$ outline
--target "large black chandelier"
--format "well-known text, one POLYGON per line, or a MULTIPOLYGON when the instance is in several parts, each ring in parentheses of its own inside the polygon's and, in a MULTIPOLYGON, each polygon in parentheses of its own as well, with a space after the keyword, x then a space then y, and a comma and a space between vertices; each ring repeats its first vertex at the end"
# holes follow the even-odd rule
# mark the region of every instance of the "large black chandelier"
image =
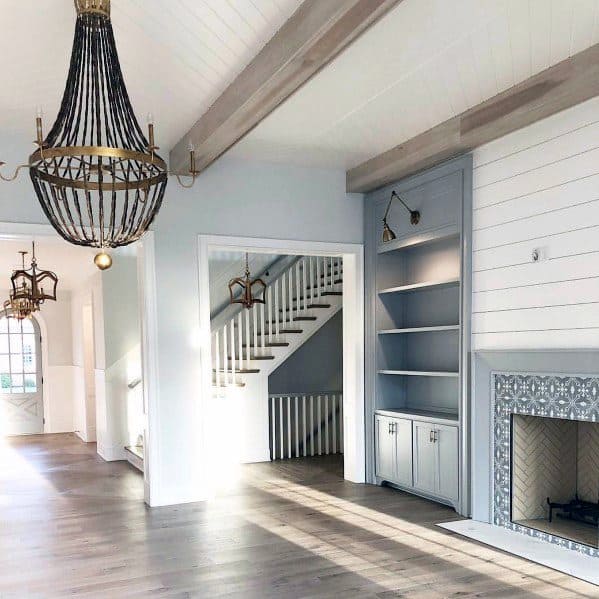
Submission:
POLYGON ((35 242, 32 242, 32 259, 29 269, 25 264, 25 257, 28 251, 21 251, 22 267, 13 271, 11 278, 11 288, 8 299, 3 305, 5 315, 21 320, 25 318, 31 317, 32 313, 39 311, 46 300, 56 301, 56 294, 58 278, 54 272, 40 269, 38 267, 35 252, 35 242))
MULTIPOLYGON (((140 239, 152 223, 161 206, 166 189, 168 173, 166 163, 157 153, 152 118, 148 117, 148 138, 143 132, 134 114, 121 71, 110 15, 110 0, 74 0, 77 16, 70 66, 62 102, 55 123, 44 139, 41 111, 36 117, 37 148, 23 167, 28 168, 36 194, 46 216, 57 232, 69 243, 101 249, 94 261, 100 269, 108 268, 112 261, 106 250, 130 244, 140 239)), ((190 174, 193 182, 196 176, 194 149, 190 147, 190 174)))

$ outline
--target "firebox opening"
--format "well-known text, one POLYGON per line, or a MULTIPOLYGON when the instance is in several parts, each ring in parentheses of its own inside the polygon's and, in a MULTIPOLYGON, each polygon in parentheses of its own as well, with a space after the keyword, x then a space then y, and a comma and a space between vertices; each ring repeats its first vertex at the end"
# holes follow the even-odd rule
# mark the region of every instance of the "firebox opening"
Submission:
POLYGON ((512 450, 511 518, 514 523, 599 549, 599 423, 532 416, 512 415, 512 450))

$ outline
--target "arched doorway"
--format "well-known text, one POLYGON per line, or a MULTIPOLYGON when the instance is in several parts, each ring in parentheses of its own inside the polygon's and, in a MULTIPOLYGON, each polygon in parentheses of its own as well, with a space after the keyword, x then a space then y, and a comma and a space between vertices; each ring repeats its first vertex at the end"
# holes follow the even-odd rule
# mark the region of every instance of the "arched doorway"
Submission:
POLYGON ((3 313, 0 317, 0 433, 7 435, 36 434, 44 432, 44 418, 42 384, 41 341, 39 322, 33 317, 19 320, 3 313))

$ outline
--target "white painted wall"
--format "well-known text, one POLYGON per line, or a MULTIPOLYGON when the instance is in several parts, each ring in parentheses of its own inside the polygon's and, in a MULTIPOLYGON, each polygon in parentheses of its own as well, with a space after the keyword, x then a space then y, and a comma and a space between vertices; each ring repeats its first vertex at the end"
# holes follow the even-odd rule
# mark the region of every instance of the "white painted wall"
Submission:
POLYGON ((599 348, 599 98, 595 98, 481 147, 474 152, 473 297, 472 350, 507 348, 599 348), (534 264, 531 257, 533 249, 540 249, 541 260, 534 264))
POLYGON ((171 181, 167 198, 155 226, 155 271, 157 290, 157 343, 158 383, 156 411, 150 422, 152 435, 157 435, 154 445, 160 450, 151 460, 150 500, 152 504, 164 504, 203 499, 206 494, 204 440, 200 434, 208 417, 204 410, 201 394, 199 303, 210 299, 198 297, 197 234, 230 235, 263 238, 347 242, 362 242, 362 197, 345 193, 345 175, 343 171, 331 171, 240 161, 225 158, 220 160, 203 173, 191 190, 182 189, 171 181))

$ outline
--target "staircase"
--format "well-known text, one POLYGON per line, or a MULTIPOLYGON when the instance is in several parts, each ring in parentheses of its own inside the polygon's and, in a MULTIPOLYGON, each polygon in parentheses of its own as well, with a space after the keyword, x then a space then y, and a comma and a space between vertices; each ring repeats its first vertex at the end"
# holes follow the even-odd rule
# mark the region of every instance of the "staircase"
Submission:
POLYGON ((264 296, 265 304, 256 304, 249 310, 242 307, 229 319, 212 329, 213 396, 225 397, 231 388, 241 389, 247 386, 257 377, 266 378, 288 358, 296 349, 302 345, 342 307, 342 262, 339 258, 303 256, 297 258, 285 269, 270 281, 264 296))

